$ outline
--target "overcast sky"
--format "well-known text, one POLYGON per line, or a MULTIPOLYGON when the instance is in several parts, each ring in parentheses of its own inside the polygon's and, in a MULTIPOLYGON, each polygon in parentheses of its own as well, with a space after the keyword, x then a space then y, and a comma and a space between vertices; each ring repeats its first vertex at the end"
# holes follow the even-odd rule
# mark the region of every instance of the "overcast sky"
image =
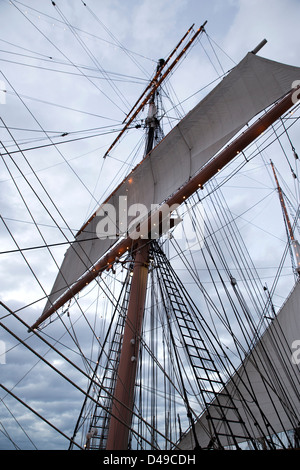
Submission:
MULTIPOLYGON (((300 62, 300 44, 299 33, 300 4, 298 0, 181 0, 86 0, 87 8, 81 0, 57 0, 55 8, 50 1, 27 0, 23 2, 0 0, 0 89, 5 91, 0 97, 2 153, 11 152, 15 163, 6 156, 0 167, 1 238, 1 252, 22 248, 64 242, 64 234, 70 239, 102 200, 126 174, 138 160, 143 151, 142 145, 133 162, 129 154, 143 137, 143 129, 135 129, 104 161, 103 156, 122 124, 123 120, 153 74, 158 60, 167 56, 192 24, 197 28, 207 20, 206 30, 208 34, 192 50, 171 78, 169 92, 175 102, 184 102, 182 112, 188 112, 206 92, 200 90, 235 65, 265 37, 269 42, 259 54, 276 61, 298 66, 300 62), (88 136, 95 136, 53 147, 46 144, 88 136), (25 152, 26 162, 12 139, 19 143, 22 149, 39 148, 25 152), (33 218, 39 225, 41 233, 33 225, 33 218), (52 216, 60 228, 56 228, 52 216)), ((82 403, 82 395, 38 361, 37 357, 21 346, 2 330, 0 340, 9 350, 0 364, 4 385, 9 388, 23 378, 14 391, 70 435, 74 425, 74 419, 82 403)), ((27 263, 19 253, 1 254, 0 264, 1 286, 1 301, 13 310, 34 304, 19 313, 29 325, 40 315, 57 273, 57 265, 45 250, 26 251, 27 263)), ((48 426, 33 418, 31 413, 11 398, 6 397, 4 401, 10 410, 0 403, 0 415, 4 428, 0 427, 0 449, 14 449, 3 429, 13 437, 21 448, 32 448, 30 441, 16 426, 15 417, 30 433, 30 437, 38 448, 66 448, 66 441, 50 431, 48 426)), ((273 263, 265 247, 269 244, 271 253, 278 242, 284 242, 284 228, 274 237, 275 225, 270 224, 262 235, 262 247, 253 252, 260 265, 273 263)), ((241 215, 250 200, 236 188, 246 182, 235 180, 232 190, 231 208, 241 215)), ((255 196, 259 199, 263 197, 264 178, 254 167, 253 173, 247 176, 249 184, 262 190, 255 196)), ((23 338, 28 337, 26 329, 13 319, 6 317, 5 321, 23 338)), ((46 358, 53 361, 72 377, 76 377, 72 370, 49 353, 46 358)), ((66 247, 60 246, 51 251, 60 266, 66 247)), ((248 216, 259 228, 265 217, 259 211, 248 216)), ((43 355, 48 347, 33 338, 30 344, 43 355)), ((283 173, 288 174, 288 168, 279 157, 278 164, 283 173)), ((58 339, 65 332, 56 325, 53 331, 58 339)), ((165 110, 171 109, 173 104, 166 99, 165 110)), ((250 233, 245 220, 245 237, 250 233)), ((298 133, 291 131, 296 144, 298 133)), ((268 180, 267 189, 272 191, 272 184, 268 180)), ((81 377, 80 387, 86 385, 81 377)), ((281 216, 280 206, 275 213, 281 216)), ((171 117, 177 117, 172 109, 171 117)))

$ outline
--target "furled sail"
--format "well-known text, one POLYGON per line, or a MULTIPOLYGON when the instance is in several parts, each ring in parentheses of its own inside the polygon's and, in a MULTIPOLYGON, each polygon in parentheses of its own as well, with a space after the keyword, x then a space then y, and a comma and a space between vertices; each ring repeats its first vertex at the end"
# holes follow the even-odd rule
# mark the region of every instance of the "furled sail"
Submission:
POLYGON ((187 115, 142 161, 118 187, 105 202, 114 206, 116 215, 114 221, 116 237, 100 237, 97 228, 100 219, 98 210, 82 228, 77 235, 75 240, 66 252, 62 265, 56 279, 44 311, 48 310, 59 298, 115 244, 117 236, 122 236, 122 225, 119 214, 119 202, 126 203, 127 209, 135 204, 143 204, 150 214, 151 204, 160 205, 171 195, 181 187, 205 165, 238 132, 255 116, 290 91, 294 81, 300 79, 300 68, 282 64, 248 53, 244 59, 197 105, 187 115))
MULTIPOLYGON (((195 424, 195 428, 199 444, 203 448, 207 447, 213 436, 208 430, 207 412, 212 416, 218 416, 221 404, 227 420, 221 420, 217 432, 222 445, 228 445, 228 432, 225 428, 231 422, 232 431, 238 442, 245 441, 243 425, 230 420, 237 409, 247 428, 251 430, 251 435, 258 440, 265 436, 297 428, 299 419, 300 395, 299 391, 300 343, 300 318, 299 314, 300 296, 300 283, 298 282, 283 306, 264 333, 260 339, 226 386, 227 390, 233 399, 236 410, 229 410, 224 401, 221 394, 215 398, 209 407, 195 424), (222 436, 223 432, 226 436, 222 436)), ((193 433, 189 431, 183 438, 179 445, 181 449, 193 449, 195 445, 193 433)))

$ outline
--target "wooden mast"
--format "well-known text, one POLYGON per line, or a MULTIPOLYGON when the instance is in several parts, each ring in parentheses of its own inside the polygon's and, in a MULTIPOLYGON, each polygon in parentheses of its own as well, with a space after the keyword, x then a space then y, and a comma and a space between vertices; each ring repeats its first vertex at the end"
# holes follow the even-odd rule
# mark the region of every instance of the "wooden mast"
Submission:
POLYGON ((298 242, 295 238, 293 229, 290 220, 284 199, 283 193, 280 185, 278 179, 274 165, 272 161, 271 160, 271 165, 276 184, 283 213, 287 228, 288 234, 289 239, 290 237, 291 244, 293 247, 296 265, 296 271, 299 276, 300 276, 300 246, 298 242))
POLYGON ((133 275, 131 285, 129 302, 125 325, 121 352, 112 407, 106 450, 127 450, 129 432, 132 420, 132 412, 134 404, 134 396, 136 373, 140 341, 147 287, 148 269, 148 244, 141 240, 138 240, 133 270, 133 275))
MULTIPOLYGON (((134 404, 134 396, 137 366, 146 297, 147 289, 149 246, 148 240, 144 241, 140 238, 134 248, 134 263, 132 271, 132 277, 129 300, 118 369, 108 433, 106 446, 106 450, 127 450, 129 433, 132 421, 132 412, 134 404)), ((149 108, 148 117, 146 121, 147 135, 145 150, 145 156, 151 151, 153 147, 155 131, 159 125, 156 114, 155 98, 156 92, 154 92, 149 103, 149 108)), ((162 64, 160 59, 157 68, 157 80, 159 80, 158 74, 162 64)), ((156 91, 156 79, 153 85, 156 91)))
POLYGON ((149 92, 136 109, 136 107, 139 102, 143 97, 145 93, 145 91, 149 89, 149 85, 146 89, 125 119, 130 116, 130 117, 124 127, 118 135, 104 155, 104 158, 106 158, 111 150, 127 129, 134 120, 139 113, 149 101, 157 89, 177 64, 179 60, 183 57, 187 50, 192 44, 201 32, 203 31, 207 21, 200 27, 182 50, 169 66, 165 72, 159 76, 165 66, 181 44, 187 35, 191 31, 191 27, 184 36, 170 55, 166 61, 161 62, 159 68, 158 66, 156 74, 150 84, 152 87, 149 92))

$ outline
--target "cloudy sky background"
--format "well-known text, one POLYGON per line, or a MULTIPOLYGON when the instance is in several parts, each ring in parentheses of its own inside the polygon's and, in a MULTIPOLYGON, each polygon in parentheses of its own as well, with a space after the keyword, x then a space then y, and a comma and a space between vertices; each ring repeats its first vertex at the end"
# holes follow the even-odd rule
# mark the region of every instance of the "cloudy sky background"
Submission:
MULTIPOLYGON (((56 1, 57 9, 49 1, 12 2, 0 0, 0 60, 2 99, 0 128, 2 147, 1 153, 11 152, 15 164, 5 155, 0 167, 1 229, 1 252, 23 248, 65 242, 65 235, 70 239, 101 201, 138 161, 143 151, 143 129, 131 131, 105 161, 102 157, 116 135, 115 131, 121 129, 122 121, 152 76, 158 59, 168 55, 193 22, 196 28, 207 20, 206 29, 211 42, 204 35, 183 61, 168 84, 168 92, 175 102, 183 102, 181 112, 185 113, 196 104, 207 90, 199 91, 237 63, 264 38, 269 41, 260 54, 267 58, 293 65, 300 65, 300 41, 298 33, 300 5, 297 0, 202 0, 87 1, 88 10, 80 0, 56 1), (89 136, 93 137, 54 146, 48 144, 89 136), (18 142, 22 149, 38 148, 24 153, 27 163, 12 139, 18 142), (134 160, 130 152, 140 141, 140 149, 134 160), (41 233, 33 226, 32 217, 38 223, 41 233), (113 83, 106 80, 107 74, 115 79, 113 83), (22 196, 30 209, 32 218, 25 206, 22 196), (211 44, 221 61, 216 60, 211 44), (38 195, 46 206, 41 206, 38 195), (20 176, 21 169, 27 180, 20 176), (52 216, 60 229, 56 228, 52 216)), ((5 363, 0 365, 2 381, 9 389, 22 380, 14 391, 70 436, 83 396, 41 362, 2 329, 0 339, 6 348, 5 363)), ((20 253, 0 254, 1 300, 12 310, 22 309, 19 314, 30 325, 40 314, 57 272, 57 267, 47 250, 26 250, 27 265, 20 253), (22 308, 32 303, 31 308, 22 308)), ((29 440, 16 424, 16 420, 30 432, 30 438, 38 448, 66 448, 66 441, 53 433, 20 404, 1 391, 2 402, 0 410, 1 422, 0 449, 14 448, 7 435, 12 436, 21 448, 34 448, 29 440)), ((279 205, 265 228, 263 224, 265 216, 259 209, 248 217, 260 230, 262 237, 260 246, 255 248, 252 254, 259 265, 272 266, 272 254, 278 247, 283 248, 285 234, 283 226, 277 233, 276 215, 282 217, 279 205)), ((260 172, 260 164, 255 163, 244 180, 236 180, 225 190, 231 193, 231 209, 240 215, 248 208, 249 198, 241 189, 245 183, 259 189, 255 196, 259 201, 273 186, 260 172)), ((85 389, 85 379, 64 363, 44 344, 32 337, 28 341, 32 346, 85 389)), ((12 317, 1 320, 23 338, 28 338, 27 329, 12 317)), ((290 177, 288 166, 280 154, 266 156, 274 158, 282 173, 290 177)), ((59 266, 66 248, 65 244, 51 250, 59 266)), ((282 295, 291 289, 292 276, 287 276, 282 285, 282 295)), ((51 333, 56 339, 65 334, 56 321, 51 333)), ((172 119, 178 117, 167 98, 164 105, 172 119)), ((246 238, 251 239, 253 226, 244 221, 246 238)), ((294 128, 291 132, 295 145, 299 140, 294 128)), ((269 202, 278 203, 275 192, 269 202)), ((83 337, 84 347, 88 347, 89 338, 83 337)), ((1 318, 8 313, 1 309, 1 318)), ((280 305, 282 297, 274 299, 280 305)))

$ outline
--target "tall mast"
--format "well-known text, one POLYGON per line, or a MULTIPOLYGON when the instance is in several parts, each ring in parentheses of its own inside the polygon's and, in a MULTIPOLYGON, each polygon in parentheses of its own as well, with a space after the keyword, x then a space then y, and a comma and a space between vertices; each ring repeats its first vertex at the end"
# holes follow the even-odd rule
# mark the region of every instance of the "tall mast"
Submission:
MULTIPOLYGON (((137 366, 140 343, 141 332, 143 321, 147 289, 149 246, 149 243, 140 239, 134 247, 134 264, 132 272, 132 279, 127 313, 116 383, 115 387, 109 428, 106 447, 107 450, 126 450, 128 446, 129 431, 131 426, 137 366)), ((146 120, 147 136, 145 150, 145 156, 153 149, 155 131, 159 126, 159 122, 157 118, 157 110, 155 102, 156 90, 155 90, 149 103, 148 116, 146 120)), ((161 58, 157 66, 157 75, 164 62, 161 58)))
POLYGON ((276 183, 277 188, 279 196, 280 202, 282 208, 283 214, 287 229, 288 239, 290 240, 290 244, 293 246, 294 256, 296 267, 296 271, 300 276, 300 246, 298 242, 295 238, 293 229, 290 220, 286 206, 282 190, 280 186, 273 162, 271 160, 271 165, 276 183))

